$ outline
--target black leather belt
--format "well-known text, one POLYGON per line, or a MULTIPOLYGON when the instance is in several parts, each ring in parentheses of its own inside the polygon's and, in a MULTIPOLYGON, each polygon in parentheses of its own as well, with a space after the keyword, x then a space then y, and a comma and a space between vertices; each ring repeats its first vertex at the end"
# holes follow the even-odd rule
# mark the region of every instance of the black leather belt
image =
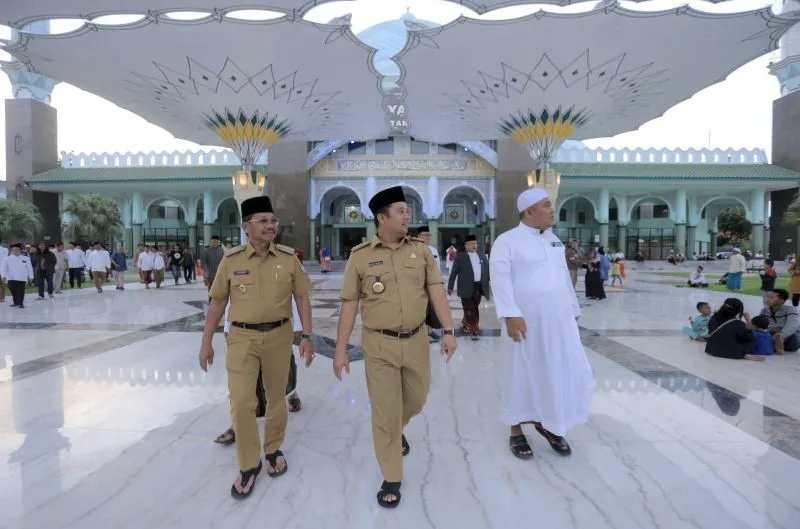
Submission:
POLYGON ((385 330, 377 330, 379 333, 396 338, 401 339, 407 339, 415 335, 420 331, 424 324, 420 324, 419 326, 412 330, 405 331, 385 330))
POLYGON ((253 324, 240 322, 231 322, 231 325, 237 327, 248 330, 251 330, 263 332, 267 332, 279 327, 289 321, 288 317, 279 321, 264 323, 253 324))

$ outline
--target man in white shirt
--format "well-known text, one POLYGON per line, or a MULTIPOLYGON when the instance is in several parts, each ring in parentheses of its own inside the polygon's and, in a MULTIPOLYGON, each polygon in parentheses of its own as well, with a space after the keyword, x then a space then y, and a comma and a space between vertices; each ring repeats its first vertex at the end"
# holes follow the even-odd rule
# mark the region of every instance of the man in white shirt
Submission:
POLYGON ((419 228, 417 233, 417 237, 422 240, 427 244, 429 249, 433 255, 437 263, 440 264, 440 256, 438 250, 435 246, 431 245, 432 236, 428 226, 424 226, 419 228))
POLYGON ((691 287, 700 288, 704 288, 708 287, 707 281, 704 275, 704 266, 698 266, 696 271, 692 272, 688 281, 688 285, 691 287))
POLYGON ((106 280, 107 274, 111 267, 110 254, 104 250, 99 242, 95 242, 94 249, 88 256, 86 265, 92 275, 93 280, 98 293, 103 293, 102 285, 106 280))
POLYGON ((22 254, 22 245, 18 243, 11 246, 12 254, 7 256, 0 267, 0 276, 8 286, 11 292, 13 303, 11 307, 24 308, 24 297, 26 284, 34 279, 33 269, 30 257, 22 254))
POLYGON ((146 286, 146 290, 150 288, 150 284, 153 280, 153 269, 155 262, 155 253, 145 246, 139 254, 137 260, 137 266, 142 274, 142 278, 146 286))
MULTIPOLYGON (((2 270, 3 263, 9 254, 9 250, 5 246, 0 245, 0 270, 2 270)), ((0 275, 0 303, 3 303, 5 298, 5 282, 0 275)))
POLYGON ((74 242, 70 242, 67 252, 68 274, 69 278, 70 288, 74 288, 76 281, 79 289, 82 288, 83 277, 83 273, 86 263, 86 256, 82 249, 74 242))

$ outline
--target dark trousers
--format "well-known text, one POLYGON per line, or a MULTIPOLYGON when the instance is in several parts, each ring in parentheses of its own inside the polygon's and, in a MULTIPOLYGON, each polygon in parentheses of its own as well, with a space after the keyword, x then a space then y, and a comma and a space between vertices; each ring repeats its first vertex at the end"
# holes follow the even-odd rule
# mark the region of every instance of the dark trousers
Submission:
POLYGON ((468 298, 461 298, 461 301, 464 314, 463 324, 466 326, 469 331, 474 333, 478 331, 479 325, 479 307, 483 294, 482 288, 480 282, 475 282, 473 288, 472 295, 468 298))
MULTIPOLYGON (((256 388, 257 402, 258 400, 256 417, 261 417, 265 416, 267 400, 262 380, 261 368, 259 370, 256 388)), ((290 358, 290 367, 286 391, 285 393, 287 396, 295 391, 297 386, 297 366, 293 353, 290 358)))
POLYGON ((68 272, 69 278, 70 288, 74 288, 76 281, 79 289, 82 287, 83 277, 83 269, 79 268, 69 268, 68 272))
POLYGON ((52 295, 54 290, 53 283, 53 273, 47 273, 37 272, 36 277, 36 281, 39 295, 40 299, 44 297, 45 287, 45 281, 47 285, 47 291, 48 295, 52 295))
POLYGON ((179 279, 181 276, 181 266, 179 265, 171 265, 171 270, 175 284, 178 284, 179 279))
POLYGON ((800 302, 800 294, 792 294, 792 305, 796 307, 797 307, 800 302))
POLYGON ((187 266, 183 266, 183 273, 185 282, 189 283, 192 279, 192 274, 194 267, 187 266))
POLYGON ((26 281, 19 281, 9 280, 7 283, 8 288, 11 293, 13 305, 18 306, 22 306, 24 301, 25 291, 26 285, 26 281))

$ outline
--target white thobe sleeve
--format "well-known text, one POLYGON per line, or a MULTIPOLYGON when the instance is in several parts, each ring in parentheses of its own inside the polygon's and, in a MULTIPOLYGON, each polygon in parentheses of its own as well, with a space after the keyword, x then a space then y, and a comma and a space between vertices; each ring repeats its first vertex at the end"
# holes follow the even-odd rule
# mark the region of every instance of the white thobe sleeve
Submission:
POLYGON ((223 331, 227 334, 230 330, 231 324, 228 317, 230 305, 230 300, 229 300, 226 306, 226 307, 223 318, 224 324, 223 331))
POLYGON ((292 305, 293 331, 298 332, 302 331, 302 323, 300 318, 299 313, 295 299, 292 296, 291 301, 292 305))
POLYGON ((514 292, 512 273, 512 261, 511 250, 507 242, 502 239, 498 239, 492 249, 490 256, 490 276, 492 284, 492 291, 496 311, 498 319, 517 317, 523 317, 522 312, 517 303, 514 292))

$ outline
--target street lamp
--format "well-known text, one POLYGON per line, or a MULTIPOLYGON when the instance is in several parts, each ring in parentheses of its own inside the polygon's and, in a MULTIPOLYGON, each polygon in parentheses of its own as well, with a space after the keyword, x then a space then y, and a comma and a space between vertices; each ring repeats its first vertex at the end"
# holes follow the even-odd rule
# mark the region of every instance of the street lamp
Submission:
POLYGON ((527 181, 529 187, 539 187, 548 193, 551 202, 555 205, 557 200, 560 183, 560 174, 550 168, 550 161, 563 142, 573 135, 576 130, 589 122, 589 115, 587 110, 570 107, 566 109, 559 107, 552 112, 546 107, 539 112, 529 111, 510 116, 509 119, 501 121, 500 129, 509 137, 525 147, 532 158, 537 164, 538 168, 528 174, 527 181))

